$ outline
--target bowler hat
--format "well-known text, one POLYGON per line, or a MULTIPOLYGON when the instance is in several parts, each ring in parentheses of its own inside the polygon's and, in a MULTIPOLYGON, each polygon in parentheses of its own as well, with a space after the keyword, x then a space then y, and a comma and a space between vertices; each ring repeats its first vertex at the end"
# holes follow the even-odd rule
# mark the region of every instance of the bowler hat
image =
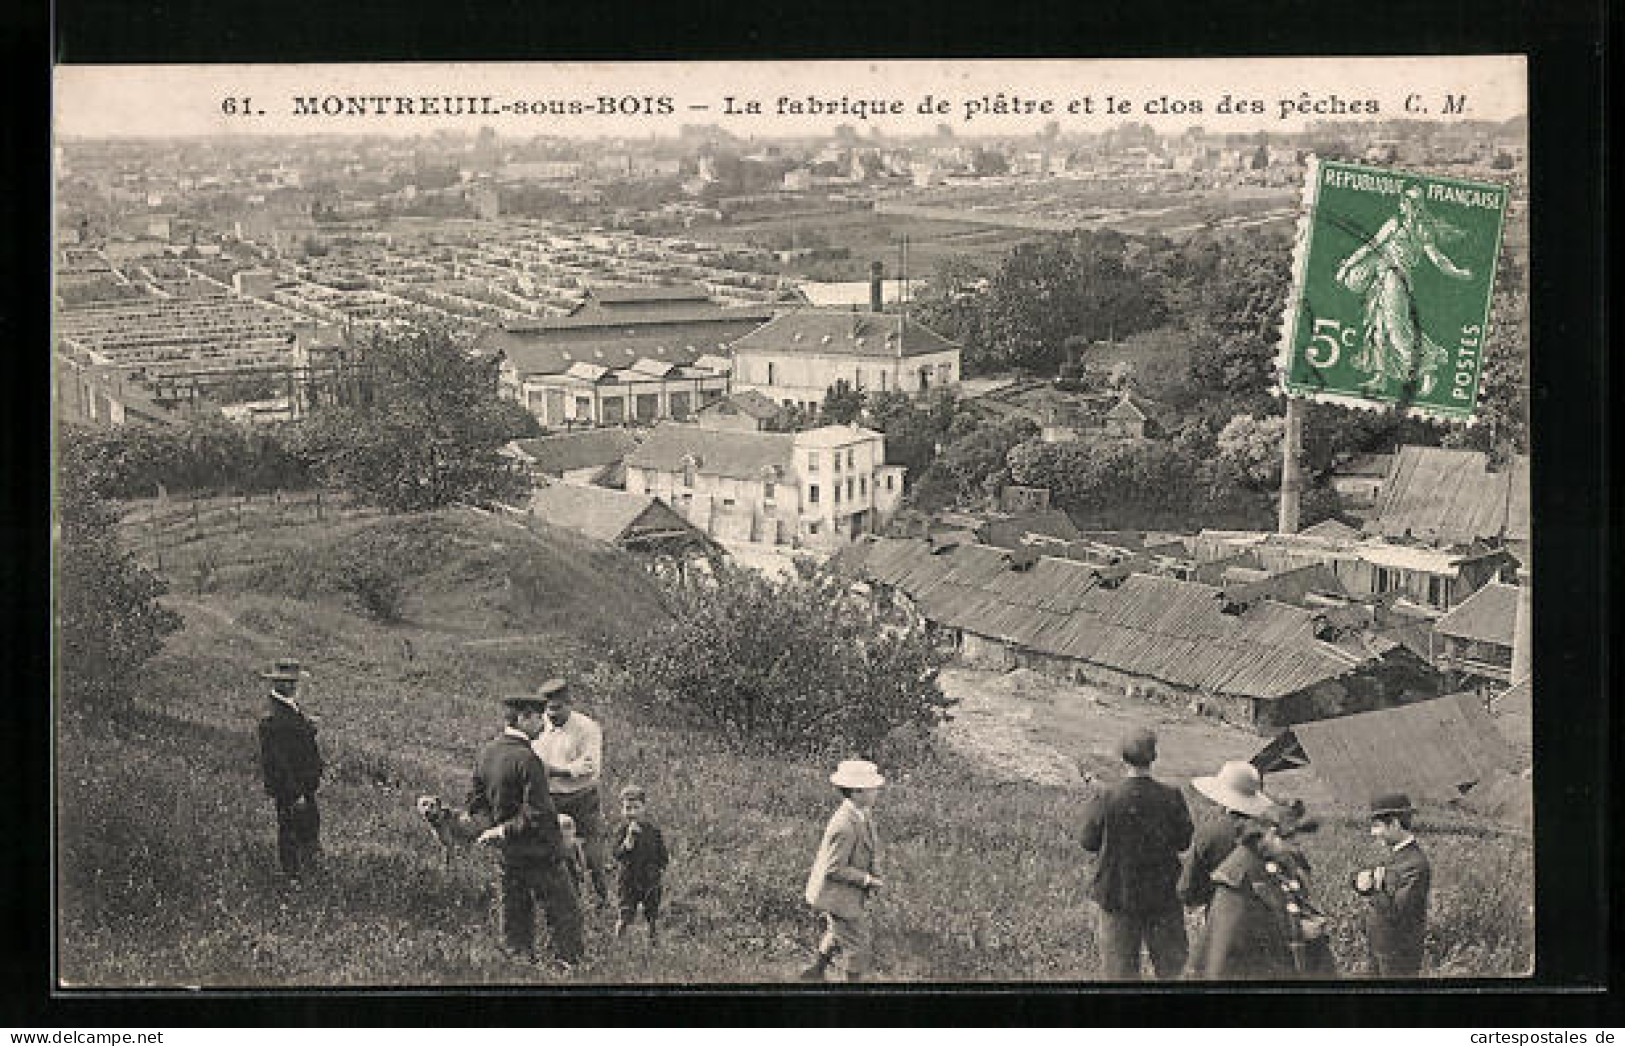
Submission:
POLYGON ((1396 792, 1378 795, 1372 799, 1370 815, 1372 819, 1396 815, 1414 813, 1414 808, 1408 795, 1396 792))
POLYGON ((290 658, 278 658, 270 670, 259 673, 262 678, 275 681, 297 681, 309 675, 301 666, 300 662, 296 659, 290 658))
POLYGON ((1193 778, 1192 784, 1196 791, 1227 809, 1255 818, 1265 816, 1275 802, 1262 790, 1260 773, 1250 762, 1232 761, 1223 764, 1215 775, 1193 778))
POLYGON ((545 709, 546 702, 545 698, 530 694, 517 694, 502 697, 501 701, 504 706, 515 711, 525 711, 529 710, 540 711, 545 709))
POLYGON ((1157 753, 1157 737, 1151 729, 1142 727, 1135 730, 1123 739, 1120 746, 1120 754, 1124 761, 1135 766, 1146 767, 1155 761, 1157 753))
POLYGON ((838 787, 845 788, 870 789, 882 786, 886 782, 874 763, 864 760, 847 760, 839 763, 837 769, 830 777, 830 782, 838 787))

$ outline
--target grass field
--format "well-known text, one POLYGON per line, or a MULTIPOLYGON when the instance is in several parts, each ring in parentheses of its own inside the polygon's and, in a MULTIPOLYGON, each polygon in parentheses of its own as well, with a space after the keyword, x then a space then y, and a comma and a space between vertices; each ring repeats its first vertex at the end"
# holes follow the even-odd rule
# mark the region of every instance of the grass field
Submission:
MULTIPOLYGON (((799 897, 807 865, 834 800, 824 779, 835 757, 796 758, 723 746, 706 732, 651 716, 634 685, 600 663, 607 638, 645 628, 663 613, 647 576, 626 556, 561 532, 529 533, 494 519, 456 512, 384 519, 361 514, 246 533, 225 530, 167 554, 178 572, 188 554, 215 558, 209 584, 168 597, 187 623, 134 685, 133 710, 115 722, 62 714, 57 748, 60 978, 74 985, 434 985, 543 983, 561 975, 506 961, 493 945, 490 858, 465 854, 447 867, 412 804, 425 791, 462 802, 474 749, 501 726, 495 697, 561 671, 580 680, 584 706, 606 729, 606 790, 640 781, 673 848, 666 938, 655 951, 639 935, 614 943, 604 912, 589 919, 589 959, 569 977, 580 983, 731 983, 787 980, 807 958, 817 928, 799 897), (260 787, 254 729, 264 701, 258 668, 291 651, 315 672, 303 701, 319 718, 328 770, 321 793, 327 871, 295 891, 276 881, 273 808, 260 787), (385 627, 360 617, 333 585, 331 566, 363 547, 410 568, 404 623, 385 627)), ((891 980, 1091 980, 1099 971, 1077 819, 1089 785, 1036 783, 973 765, 946 749, 876 754, 893 780, 877 812, 889 889, 876 906, 878 975, 891 980)), ((1437 870, 1429 967, 1439 974, 1507 975, 1526 970, 1532 950, 1528 843, 1455 824, 1422 829, 1437 870)), ((1363 966, 1354 899, 1341 885, 1371 847, 1357 824, 1331 826, 1311 843, 1320 897, 1338 918, 1337 952, 1349 971, 1363 966)))

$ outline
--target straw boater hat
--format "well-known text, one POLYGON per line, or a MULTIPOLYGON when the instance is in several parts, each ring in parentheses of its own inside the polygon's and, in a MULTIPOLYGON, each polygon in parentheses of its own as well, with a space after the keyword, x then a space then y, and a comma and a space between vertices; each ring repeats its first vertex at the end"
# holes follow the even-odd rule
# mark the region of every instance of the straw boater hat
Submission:
POLYGON ((1262 817, 1275 803, 1262 789, 1260 773, 1251 763, 1233 761, 1224 763, 1215 775, 1193 778, 1192 785, 1198 792, 1227 809, 1253 817, 1262 817))
POLYGON ((308 672, 302 669, 300 662, 296 659, 288 658, 281 658, 276 660, 270 670, 259 673, 262 678, 274 681, 298 681, 308 676, 308 672))
POLYGON ((829 780, 834 785, 841 788, 874 789, 883 785, 885 780, 874 763, 864 760, 847 760, 841 762, 829 780))
POLYGON ((554 677, 543 682, 536 688, 535 697, 538 701, 545 702, 550 698, 557 698, 567 700, 572 699, 566 679, 554 677))

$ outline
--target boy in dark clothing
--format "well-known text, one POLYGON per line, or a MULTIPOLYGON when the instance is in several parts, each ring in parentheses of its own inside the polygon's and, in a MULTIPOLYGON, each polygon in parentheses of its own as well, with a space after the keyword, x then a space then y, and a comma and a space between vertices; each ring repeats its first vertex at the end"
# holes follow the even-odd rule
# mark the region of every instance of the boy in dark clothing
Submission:
POLYGON ((316 740, 316 724, 296 704, 297 685, 304 674, 298 661, 290 659, 278 660, 272 670, 260 674, 271 683, 268 714, 258 723, 262 775, 266 791, 274 800, 278 826, 277 841, 280 867, 289 880, 297 882, 320 858, 320 817, 316 796, 324 765, 316 740))
POLYGON ((616 938, 633 922, 641 905, 646 920, 651 944, 657 941, 657 922, 662 894, 662 879, 669 857, 660 829, 645 816, 646 793, 640 786, 629 785, 620 792, 622 820, 615 831, 613 857, 617 864, 618 916, 615 931, 616 938))
POLYGON ((1383 977, 1415 977, 1421 974, 1431 880, 1431 866, 1411 830, 1414 809, 1407 795, 1398 793, 1375 797, 1371 809, 1371 834, 1385 846, 1388 856, 1383 864, 1356 872, 1352 885, 1355 891, 1368 899, 1366 926, 1373 973, 1383 977))

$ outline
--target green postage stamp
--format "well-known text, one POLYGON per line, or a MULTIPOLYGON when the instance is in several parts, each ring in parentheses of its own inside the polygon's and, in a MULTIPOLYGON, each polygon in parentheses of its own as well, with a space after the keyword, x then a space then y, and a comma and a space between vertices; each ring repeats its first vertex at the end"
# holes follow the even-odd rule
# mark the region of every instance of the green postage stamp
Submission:
POLYGON ((1476 410, 1484 344, 1508 194, 1505 186, 1328 161, 1311 162, 1294 259, 1292 294, 1283 321, 1280 375, 1286 395, 1378 409, 1390 405, 1417 415, 1471 422, 1476 410))

